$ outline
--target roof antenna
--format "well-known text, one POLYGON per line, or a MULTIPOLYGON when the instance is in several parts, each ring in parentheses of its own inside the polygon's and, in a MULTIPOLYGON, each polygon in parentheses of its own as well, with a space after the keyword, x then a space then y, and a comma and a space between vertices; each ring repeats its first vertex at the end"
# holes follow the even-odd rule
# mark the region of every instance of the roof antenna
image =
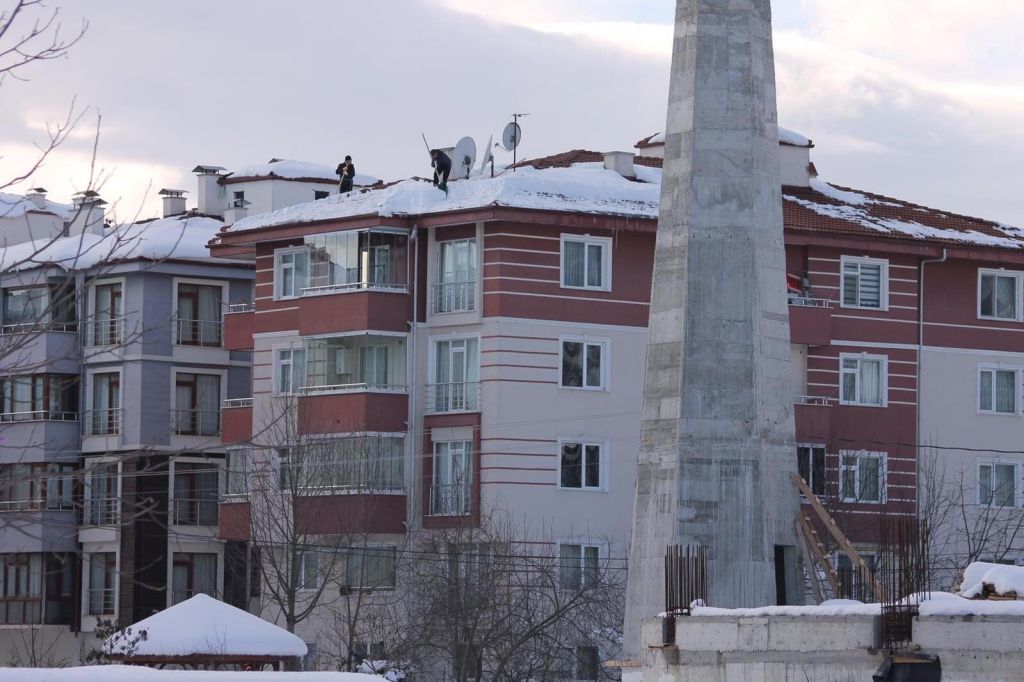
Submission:
POLYGON ((518 118, 529 115, 529 113, 511 113, 513 121, 507 124, 502 135, 502 145, 505 150, 513 152, 513 163, 512 167, 514 173, 516 169, 516 150, 521 140, 521 129, 518 123, 518 118))

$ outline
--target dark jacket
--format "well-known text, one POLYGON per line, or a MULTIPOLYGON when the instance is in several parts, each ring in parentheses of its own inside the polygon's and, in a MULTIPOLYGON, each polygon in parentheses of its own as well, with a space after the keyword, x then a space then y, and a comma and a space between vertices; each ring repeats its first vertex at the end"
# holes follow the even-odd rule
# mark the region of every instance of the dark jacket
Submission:
POLYGON ((349 162, 347 170, 347 174, 343 175, 346 170, 344 162, 339 164, 336 170, 336 174, 338 174, 343 182, 347 179, 347 180, 351 181, 356 173, 355 168, 353 163, 349 162))
POLYGON ((432 166, 440 173, 448 173, 451 169, 451 159, 442 151, 438 151, 432 155, 432 166))

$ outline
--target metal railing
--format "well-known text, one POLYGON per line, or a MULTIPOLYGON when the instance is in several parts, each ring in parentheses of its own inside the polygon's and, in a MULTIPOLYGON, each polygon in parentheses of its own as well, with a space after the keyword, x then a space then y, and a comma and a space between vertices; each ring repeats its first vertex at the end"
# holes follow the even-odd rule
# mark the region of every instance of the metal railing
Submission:
POLYGON ((299 388, 297 392, 308 395, 313 395, 323 393, 348 392, 375 391, 383 392, 400 393, 406 392, 408 386, 393 384, 359 383, 349 383, 347 384, 321 385, 315 386, 304 386, 299 388))
POLYGON ((467 484, 446 484, 442 485, 431 485, 431 497, 430 514, 436 516, 457 516, 468 515, 471 509, 472 495, 472 487, 467 484))
POLYGON ((347 283, 341 283, 302 287, 300 291, 301 296, 307 296, 355 291, 371 290, 404 293, 408 291, 408 285, 403 283, 376 281, 362 281, 347 283))
POLYGON ((105 409, 92 410, 86 411, 84 423, 85 427, 85 435, 90 436, 97 436, 118 435, 121 433, 122 417, 122 408, 109 408, 105 409))
POLYGON ((116 588, 90 588, 88 592, 89 603, 89 607, 88 611, 90 615, 108 615, 114 613, 116 592, 116 588))
POLYGON ((244 398, 234 398, 226 399, 223 403, 223 409, 242 408, 253 407, 253 397, 246 397, 244 398))
POLYGON ((78 413, 74 411, 48 410, 35 410, 31 411, 10 412, 0 413, 0 422, 37 421, 62 421, 73 422, 78 420, 78 413))
POLYGON ((38 499, 0 500, 0 513, 7 512, 13 512, 36 511, 42 510, 46 505, 46 501, 42 498, 38 499))
POLYGON ((432 285, 432 314, 472 311, 475 310, 476 286, 476 280, 469 281, 444 283, 436 283, 432 285))
POLYGON ((0 325, 0 334, 6 335, 11 334, 30 333, 43 331, 64 332, 76 332, 78 329, 78 322, 49 322, 31 321, 31 322, 7 324, 0 325))
POLYGON ((834 302, 830 299, 793 294, 788 294, 788 301, 789 305, 808 307, 816 307, 827 308, 832 307, 834 302))
POLYGON ((86 337, 85 342, 87 346, 108 346, 121 344, 124 340, 124 330, 126 318, 122 317, 90 320, 86 325, 86 337))
POLYGON ((794 403, 798 405, 828 406, 832 404, 833 400, 825 396, 819 396, 802 395, 794 397, 794 403))
POLYGON ((218 436, 221 432, 221 414, 219 410, 174 409, 172 413, 172 427, 174 435, 218 436))
POLYGON ((106 498, 90 499, 88 502, 88 512, 83 519, 84 525, 112 525, 118 523, 119 513, 119 498, 114 497, 106 498))
POLYGON ((182 499, 171 499, 172 517, 172 523, 178 525, 201 526, 214 526, 218 524, 218 513, 219 503, 216 498, 190 498, 182 499))
POLYGON ((450 382, 448 383, 428 384, 426 388, 426 397, 425 410, 427 414, 434 414, 454 412, 469 412, 480 411, 480 382, 450 382))
POLYGON ((0 624, 8 625, 25 624, 40 624, 42 601, 40 596, 27 596, 23 597, 0 597, 0 624))
POLYGON ((251 301, 247 302, 240 302, 228 304, 226 307, 225 314, 249 313, 255 311, 255 303, 251 301))
POLYGON ((176 332, 175 341, 177 345, 208 347, 222 347, 223 332, 223 324, 221 320, 202 320, 182 318, 174 318, 176 332))

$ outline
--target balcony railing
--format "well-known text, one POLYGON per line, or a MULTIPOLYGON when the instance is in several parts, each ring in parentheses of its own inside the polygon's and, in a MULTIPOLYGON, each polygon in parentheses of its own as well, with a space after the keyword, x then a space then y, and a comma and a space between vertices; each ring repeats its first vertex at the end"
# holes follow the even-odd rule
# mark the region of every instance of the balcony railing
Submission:
POLYGON ((329 284, 303 287, 300 291, 302 296, 310 296, 368 290, 404 293, 408 291, 408 285, 404 283, 387 282, 382 280, 359 281, 348 283, 329 284))
POLYGON ((109 615, 114 613, 116 592, 115 588, 90 588, 88 592, 89 602, 89 608, 88 610, 90 615, 109 615))
POLYGON ((475 280, 471 281, 444 283, 436 283, 432 285, 432 314, 471 311, 475 310, 476 284, 475 280))
POLYGON ((73 422, 78 420, 78 413, 74 411, 46 410, 29 411, 11 412, 0 413, 0 422, 39 421, 64 421, 73 422))
POLYGON ((426 386, 426 404, 425 409, 427 414, 435 414, 455 412, 469 412, 480 411, 480 382, 450 382, 446 383, 430 384, 426 386))
POLYGON ((122 408, 108 408, 106 409, 98 409, 86 411, 84 423, 86 436, 100 436, 117 435, 121 433, 122 417, 122 408))
POLYGON ((118 523, 120 502, 119 498, 114 497, 93 499, 88 501, 88 512, 85 516, 84 521, 85 525, 92 525, 96 526, 105 525, 113 525, 118 523))
POLYGON ((177 345, 208 347, 221 347, 223 336, 223 324, 221 320, 201 320, 182 318, 174 318, 176 332, 175 341, 177 345))
POLYGON ((218 500, 206 498, 198 499, 192 498, 180 499, 171 500, 172 516, 172 523, 178 525, 201 526, 216 526, 218 522, 218 500))
POLYGON ((253 406, 253 397, 246 397, 244 398, 234 398, 226 399, 223 404, 223 408, 227 409, 238 408, 247 408, 253 406))
POLYGON ((472 488, 467 484, 445 484, 431 486, 431 497, 430 514, 436 516, 461 516, 470 514, 472 495, 472 488))
POLYGON ((63 332, 76 332, 78 329, 78 322, 48 322, 32 321, 31 322, 4 324, 0 326, 0 333, 5 335, 12 334, 31 333, 44 331, 63 332))
POLYGON ((219 410, 176 409, 172 411, 172 427, 174 435, 213 436, 221 435, 221 415, 219 410))
POLYGON ((23 597, 0 597, 0 624, 8 625, 25 624, 36 624, 40 623, 42 601, 40 596, 27 596, 23 597))
POLYGON ((240 302, 232 303, 227 305, 225 313, 228 314, 245 313, 254 312, 255 308, 254 302, 250 301, 246 302, 240 302))
POLYGON ((124 330, 126 318, 122 317, 114 318, 91 320, 86 325, 86 337, 85 342, 87 346, 105 346, 118 345, 124 342, 124 330))
POLYGON ((46 501, 43 499, 21 499, 17 500, 0 500, 0 513, 7 512, 39 511, 46 507, 46 501))
POLYGON ((802 395, 800 396, 795 396, 794 403, 798 405, 830 406, 834 402, 830 398, 823 396, 816 396, 802 395))
POLYGON ((304 395, 313 395, 327 393, 351 392, 374 391, 396 393, 401 393, 406 392, 407 386, 403 385, 389 384, 367 383, 354 383, 327 385, 309 386, 300 387, 298 391, 304 395))
POLYGON ((827 308, 832 306, 833 302, 832 299, 812 297, 795 294, 789 294, 788 299, 789 305, 808 307, 818 307, 827 308))

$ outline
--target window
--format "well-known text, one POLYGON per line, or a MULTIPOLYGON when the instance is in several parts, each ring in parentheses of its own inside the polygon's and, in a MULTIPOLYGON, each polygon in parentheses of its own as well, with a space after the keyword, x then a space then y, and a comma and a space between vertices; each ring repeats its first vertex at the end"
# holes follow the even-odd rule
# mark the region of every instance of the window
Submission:
POLYGON ((57 510, 74 510, 73 487, 76 468, 74 464, 56 463, 49 464, 22 464, 0 465, 0 511, 23 511, 44 509, 57 510))
POLYGON ((279 395, 286 395, 297 393, 305 384, 305 351, 301 349, 282 349, 277 351, 277 369, 275 385, 275 392, 279 395))
POLYGON ((885 453, 860 452, 841 452, 840 489, 840 496, 844 502, 864 502, 879 503, 885 501, 886 472, 885 467, 885 453))
POLYGON ((307 236, 304 246, 277 251, 275 261, 275 297, 288 298, 305 295, 371 288, 405 288, 408 265, 407 233, 382 230, 354 230, 342 232, 307 236))
POLYGON ((88 615, 113 615, 115 610, 116 582, 116 554, 112 552, 105 553, 94 553, 89 556, 89 580, 88 615))
POLYGON ((877 309, 888 309, 888 299, 887 281, 888 273, 888 261, 883 259, 843 256, 841 260, 842 270, 842 306, 877 309))
POLYGON ((447 313, 474 310, 477 274, 477 252, 475 239, 444 241, 438 243, 438 259, 437 282, 434 286, 433 313, 447 313))
POLYGON ((472 496, 472 443, 468 441, 436 442, 434 446, 433 481, 431 492, 431 515, 464 515, 470 512, 472 496))
POLYGON ((554 671, 558 680, 597 680, 600 668, 600 659, 598 647, 590 645, 581 645, 574 648, 561 647, 554 662, 559 667, 554 671))
POLYGON ((604 355, 606 351, 607 341, 595 342, 576 339, 570 339, 561 341, 561 375, 560 382, 561 387, 596 389, 603 389, 605 385, 604 355))
POLYGON ((321 190, 314 190, 314 201, 324 199, 329 196, 329 192, 321 190))
POLYGON ((1021 280, 1024 274, 1013 272, 979 270, 979 293, 978 314, 979 318, 984 318, 1015 321, 1021 319, 1021 280))
POLYGON ((89 486, 88 495, 88 525, 109 525, 117 522, 119 507, 118 482, 118 475, 117 464, 105 464, 94 465, 89 472, 88 479, 89 486))
POLYGON ((233 194, 232 207, 244 207, 246 204, 245 195, 244 191, 234 191, 233 194))
POLYGON ((277 449, 280 487, 294 491, 333 490, 402 490, 404 485, 403 473, 404 469, 403 451, 404 441, 402 437, 368 434, 332 439, 311 439, 298 446, 277 449))
POLYGON ((180 525, 193 525, 212 526, 218 524, 218 502, 219 469, 215 463, 194 463, 174 462, 173 498, 173 523, 180 525))
POLYGON ((176 604, 200 593, 216 597, 217 587, 217 555, 212 553, 175 553, 173 557, 172 578, 172 604, 176 604))
POLYGON ((979 464, 978 473, 978 501, 980 505, 1000 507, 1013 507, 1017 506, 1016 480, 1017 476, 1017 466, 1013 464, 988 462, 979 464))
POLYGON ((867 567, 867 571, 855 564, 846 554, 841 552, 836 555, 835 560, 836 571, 838 582, 838 594, 839 598, 853 599, 867 603, 874 602, 876 598, 873 586, 875 573, 877 569, 877 556, 869 552, 859 551, 858 554, 867 567))
POLYGON ((841 404, 851 405, 884 406, 887 401, 887 356, 851 355, 841 354, 840 358, 841 374, 841 404))
POLYGON ((405 391, 405 341, 403 337, 367 335, 311 339, 307 341, 305 351, 305 392, 377 390, 405 391))
POLYGON ((77 329, 75 310, 76 299, 73 279, 55 281, 44 286, 4 289, 3 294, 2 327, 0 332, 7 334, 46 328, 56 331, 73 331, 77 329))
POLYGON ((226 467, 226 494, 239 496, 248 495, 251 489, 251 480, 253 473, 253 452, 250 448, 228 449, 226 467))
POLYGON ((602 445, 595 443, 573 442, 562 442, 560 446, 560 463, 559 488, 575 489, 601 490, 603 486, 603 478, 602 445))
POLYGON ((33 624, 41 622, 42 579, 42 554, 0 554, 0 624, 33 624))
MULTIPOLYGON (((323 581, 322 571, 320 557, 321 551, 316 549, 306 549, 304 550, 299 550, 297 556, 297 572, 296 576, 298 589, 315 590, 319 588, 323 581)), ((322 568, 327 568, 329 562, 322 568)))
POLYGON ((120 394, 120 374, 116 372, 98 373, 92 375, 92 402, 89 423, 90 435, 108 435, 119 434, 121 425, 120 394))
POLYGON ((385 642, 373 642, 357 641, 353 643, 352 656, 354 662, 358 663, 365 660, 372 661, 381 661, 386 659, 385 642))
POLYGON ((173 422, 175 435, 215 436, 220 434, 221 376, 177 372, 175 382, 175 406, 173 422))
POLYGON ((369 589, 390 589, 395 587, 397 552, 394 546, 350 548, 346 555, 346 586, 354 588, 369 589))
POLYGON ((820 496, 825 494, 825 463, 826 455, 824 445, 798 445, 797 450, 799 475, 805 480, 814 494, 820 496))
POLYGON ((118 282, 96 285, 94 289, 94 312, 88 339, 93 346, 103 346, 119 344, 123 342, 123 318, 122 285, 118 282))
POLYGON ((452 580, 460 585, 460 589, 472 589, 481 588, 485 589, 489 581, 489 570, 491 565, 492 547, 487 543, 452 543, 447 546, 448 571, 452 580))
POLYGON ((1014 415, 1018 413, 1017 400, 1019 381, 1019 370, 984 366, 979 368, 978 383, 978 408, 980 412, 986 413, 1014 415))
POLYGON ((566 288, 578 288, 611 291, 611 239, 585 236, 575 236, 563 235, 561 241, 561 287, 566 288))
POLYGON ((222 333, 222 287, 218 285, 204 285, 189 283, 178 283, 177 288, 176 343, 182 345, 213 347, 221 347, 222 333))
POLYGON ((0 421, 56 420, 61 421, 76 421, 78 417, 78 377, 74 375, 37 374, 31 375, 12 376, 0 378, 0 421))
POLYGON ((434 384, 428 388, 427 409, 433 413, 479 411, 479 371, 478 338, 463 338, 435 341, 434 368, 434 384))
POLYGON ((559 581, 562 588, 575 590, 597 586, 600 567, 599 561, 601 552, 599 546, 584 544, 563 544, 559 544, 559 581))

